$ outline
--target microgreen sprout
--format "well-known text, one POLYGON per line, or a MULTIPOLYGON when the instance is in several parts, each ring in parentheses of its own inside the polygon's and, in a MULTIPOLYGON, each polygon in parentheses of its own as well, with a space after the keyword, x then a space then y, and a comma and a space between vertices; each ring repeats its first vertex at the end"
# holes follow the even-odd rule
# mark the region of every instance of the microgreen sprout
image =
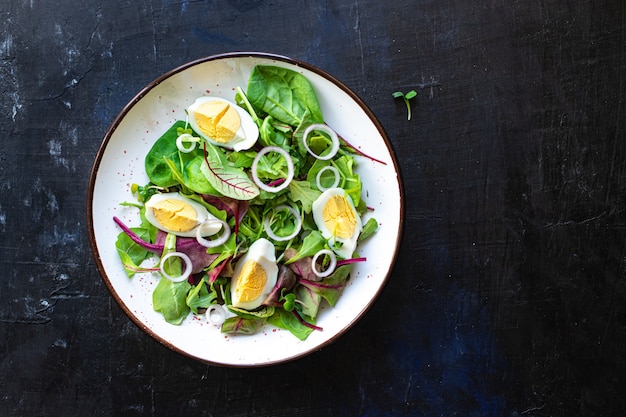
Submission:
POLYGON ((291 311, 293 310, 295 306, 296 298, 295 294, 292 293, 288 293, 282 297, 284 301, 283 308, 287 311, 291 311))
POLYGON ((400 91, 397 91, 393 93, 392 94, 394 98, 402 98, 405 103, 407 110, 407 120, 411 120, 411 107, 410 100, 417 96, 417 92, 415 90, 411 90, 406 93, 406 94, 400 91))

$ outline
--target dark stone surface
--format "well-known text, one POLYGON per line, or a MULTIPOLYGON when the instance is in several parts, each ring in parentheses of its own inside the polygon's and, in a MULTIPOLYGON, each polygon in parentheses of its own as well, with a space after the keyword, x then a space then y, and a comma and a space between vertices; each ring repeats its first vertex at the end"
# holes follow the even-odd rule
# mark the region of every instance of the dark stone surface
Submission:
POLYGON ((622 0, 478 2, 462 1, 207 1, 7 1, 0 4, 0 128, 4 135, 0 149, 0 416, 146 415, 263 416, 488 416, 605 416, 626 414, 626 299, 625 264, 626 204, 625 89, 626 59, 626 10, 622 0), (109 123, 138 90, 167 70, 205 55, 244 50, 278 53, 310 62, 345 82, 370 106, 388 132, 399 159, 406 188, 406 230, 398 261, 384 293, 365 317, 333 345, 295 362, 269 368, 233 369, 208 366, 170 351, 140 331, 115 304, 99 276, 90 253, 85 224, 85 197, 91 164, 109 123), (412 120, 406 121, 406 108, 390 94, 416 88, 412 120))

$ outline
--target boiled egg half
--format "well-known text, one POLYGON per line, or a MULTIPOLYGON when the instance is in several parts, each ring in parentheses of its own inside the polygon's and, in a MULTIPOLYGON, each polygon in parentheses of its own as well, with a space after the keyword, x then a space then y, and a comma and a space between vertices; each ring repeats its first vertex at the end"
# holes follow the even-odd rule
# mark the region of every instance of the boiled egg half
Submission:
POLYGON ((233 275, 231 279, 231 298, 233 307, 241 308, 247 310, 253 310, 259 307, 272 290, 277 281, 278 267, 276 263, 275 247, 268 239, 260 238, 253 243, 245 254, 240 258, 235 267, 233 275))
POLYGON ((154 194, 145 204, 145 216, 147 221, 162 231, 183 237, 195 237, 197 232, 197 228, 202 225, 202 236, 209 236, 219 232, 222 227, 222 223, 218 221, 212 222, 208 222, 208 220, 218 220, 203 205, 176 192, 154 194))
POLYGON ((324 238, 328 240, 333 251, 342 258, 347 259, 351 258, 356 248, 358 237, 362 229, 362 222, 350 196, 346 194, 344 189, 340 188, 330 188, 322 193, 312 204, 312 212, 315 223, 324 238))
POLYGON ((237 151, 249 149, 256 143, 259 135, 259 129, 249 114, 242 108, 230 101, 217 97, 204 96, 197 99, 187 110, 189 118, 189 123, 193 130, 212 144, 237 151))

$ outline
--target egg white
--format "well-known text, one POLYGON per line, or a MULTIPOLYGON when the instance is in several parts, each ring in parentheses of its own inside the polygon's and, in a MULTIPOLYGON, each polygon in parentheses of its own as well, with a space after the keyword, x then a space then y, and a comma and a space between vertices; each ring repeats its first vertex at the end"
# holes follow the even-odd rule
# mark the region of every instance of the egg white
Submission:
MULTIPOLYGON (((209 219, 217 219, 203 205, 184 196, 176 192, 154 194, 145 204, 145 216, 147 221, 157 228, 165 232, 184 237, 196 237, 196 228, 209 219), (176 231, 168 228, 160 223, 154 214, 153 209, 158 203, 168 199, 178 200, 187 204, 194 209, 196 216, 196 224, 191 230, 185 231, 176 231)), ((207 236, 217 233, 221 228, 221 224, 216 222, 215 226, 205 227, 202 235, 207 236)))
POLYGON ((361 219, 356 209, 350 196, 346 194, 344 189, 340 188, 330 188, 322 193, 312 204, 312 212, 314 221, 322 235, 325 239, 329 241, 331 249, 339 256, 344 259, 350 259, 356 249, 358 237, 362 229, 362 224, 361 219), (353 211, 356 220, 356 224, 353 232, 351 236, 347 238, 342 238, 335 235, 326 225, 323 218, 323 209, 329 201, 335 195, 341 196, 345 198, 349 204, 349 208, 353 211), (336 245, 337 241, 341 245, 336 245))
POLYGON ((238 261, 235 267, 233 275, 231 279, 231 299, 233 307, 241 308, 247 310, 253 310, 259 307, 273 289, 277 281, 278 267, 276 263, 275 248, 273 244, 267 239, 261 238, 254 242, 249 249, 238 261), (266 282, 259 296, 252 300, 248 301, 241 301, 238 296, 236 291, 243 266, 249 261, 252 261, 262 267, 266 275, 266 282))
POLYGON ((259 134, 258 128, 249 113, 235 103, 219 97, 204 96, 196 99, 193 104, 188 107, 189 123, 193 130, 209 142, 215 145, 236 151, 246 150, 251 148, 257 141, 259 134), (227 103, 236 110, 240 118, 241 125, 233 138, 227 142, 219 142, 205 134, 199 128, 195 116, 197 110, 203 103, 217 101, 227 103))

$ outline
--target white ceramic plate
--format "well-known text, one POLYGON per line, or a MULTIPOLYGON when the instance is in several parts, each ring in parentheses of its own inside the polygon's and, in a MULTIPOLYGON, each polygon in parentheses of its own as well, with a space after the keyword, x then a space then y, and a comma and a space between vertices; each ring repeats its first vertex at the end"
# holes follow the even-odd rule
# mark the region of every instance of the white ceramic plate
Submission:
POLYGON ((90 178, 87 205, 87 220, 90 243, 99 272, 114 298, 129 317, 142 329, 169 348, 209 364, 246 367, 270 365, 298 358, 315 351, 335 340, 364 315, 381 291, 391 272, 400 244, 404 214, 403 191, 396 158, 384 130, 367 106, 346 86, 323 71, 303 62, 280 56, 258 53, 235 53, 208 57, 189 63, 171 71, 150 83, 123 109, 107 132, 95 159, 90 178), (185 109, 199 96, 210 94, 233 100, 236 86, 241 86, 245 90, 251 71, 256 64, 282 66, 301 72, 315 88, 326 122, 348 141, 366 154, 379 159, 383 164, 359 156, 357 170, 363 181, 363 197, 380 226, 378 231, 356 250, 368 260, 355 265, 348 284, 334 308, 326 308, 319 314, 317 323, 324 331, 315 331, 303 342, 286 331, 266 326, 258 334, 250 336, 226 336, 218 328, 199 317, 190 316, 179 326, 168 324, 152 307, 151 296, 158 278, 148 274, 140 274, 131 279, 126 276, 115 248, 115 241, 120 230, 112 220, 115 215, 131 226, 139 224, 137 210, 120 206, 121 201, 135 201, 130 191, 131 183, 146 184, 148 179, 144 171, 144 157, 154 142, 177 120, 185 120, 185 109))

